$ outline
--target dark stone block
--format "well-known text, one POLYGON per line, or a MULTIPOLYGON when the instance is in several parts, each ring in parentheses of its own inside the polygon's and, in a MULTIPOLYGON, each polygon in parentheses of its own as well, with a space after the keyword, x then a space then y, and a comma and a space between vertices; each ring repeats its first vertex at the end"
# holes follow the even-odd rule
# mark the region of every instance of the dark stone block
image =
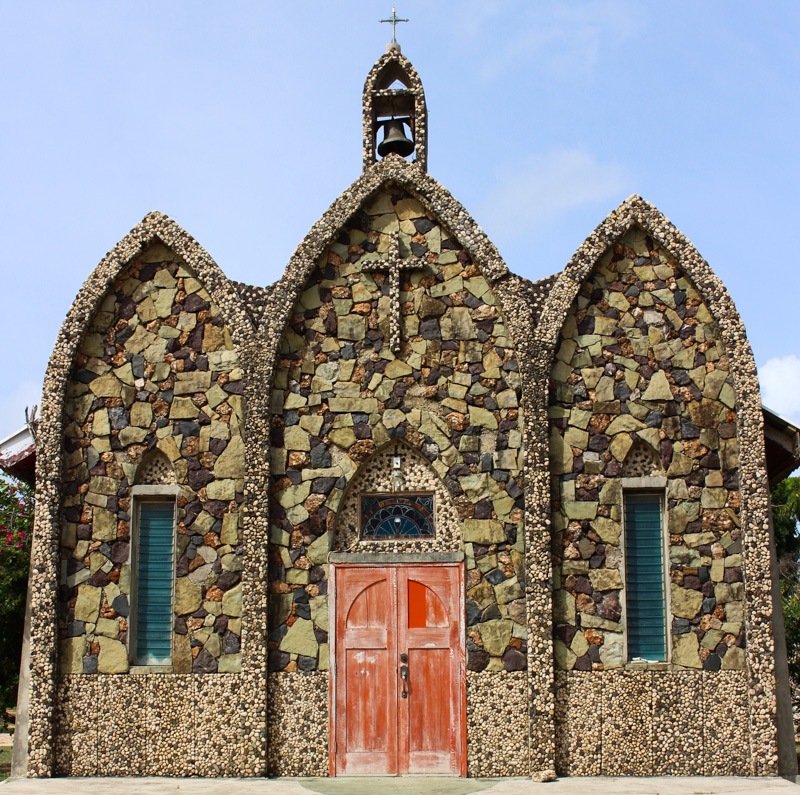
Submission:
POLYGON ((218 669, 218 661, 205 649, 201 649, 200 653, 195 658, 192 665, 192 673, 216 673, 218 669))
POLYGON ((587 650, 587 654, 584 655, 576 660, 573 667, 574 670, 584 671, 588 671, 592 670, 592 660, 587 650))
POLYGON ((66 636, 70 638, 83 636, 85 632, 85 623, 81 621, 77 621, 73 620, 68 623, 66 630, 66 636))
POLYGON ((209 303, 202 299, 198 293, 190 293, 183 302, 183 310, 186 312, 198 312, 209 308, 209 303))
POLYGON ((508 671, 519 671, 526 670, 527 666, 527 660, 525 654, 514 648, 508 648, 503 655, 502 659, 504 667, 508 671))
POLYGON ((317 662, 316 658, 300 655, 298 655, 297 660, 297 665, 299 670, 307 672, 316 670, 317 666, 317 662))
POLYGON ((434 318, 428 318, 421 321, 419 329, 419 333, 423 339, 428 340, 441 339, 441 332, 438 319, 434 318))
POLYGON ((299 424, 299 413, 295 410, 287 410, 283 415, 284 426, 291 426, 299 424))
POLYGON ((496 585, 506 580, 507 578, 504 572, 501 569, 497 568, 490 571, 484 575, 485 579, 493 585, 496 585))
POLYGON ((717 671, 721 669, 721 658, 715 653, 711 653, 708 657, 703 663, 703 670, 717 671))
POLYGON ((213 626, 214 632, 221 635, 225 635, 227 631, 229 621, 228 617, 224 615, 221 615, 216 618, 213 626))
POLYGON ((119 430, 123 429, 128 426, 129 422, 126 410, 124 407, 113 407, 108 410, 110 424, 112 429, 119 430))
POLYGON ((574 638, 577 631, 574 626, 567 624, 563 624, 558 626, 557 626, 554 632, 554 637, 562 641, 565 645, 570 646, 574 638))
POLYGON ((421 217, 423 218, 414 219, 413 223, 417 231, 421 234, 427 234, 435 225, 433 221, 426 217, 421 217))
POLYGON ((481 609, 473 600, 468 598, 466 601, 466 615, 467 625, 471 626, 479 622, 481 617, 481 609))
POLYGON ((217 580, 216 585, 221 591, 226 591, 238 584, 241 578, 241 573, 239 572, 226 570, 221 573, 217 580))
POLYGON ((314 634, 316 642, 321 645, 329 642, 328 632, 317 627, 314 627, 314 634))
POLYGON ((198 436, 200 432, 200 426, 197 422, 191 421, 182 421, 177 424, 178 432, 185 437, 191 437, 198 436))
POLYGON ((112 609, 120 616, 128 618, 129 613, 129 608, 127 596, 124 594, 120 594, 112 601, 112 609))
POLYGON ((232 632, 228 631, 223 635, 222 646, 222 650, 224 654, 231 654, 239 652, 240 648, 240 638, 232 632))
POLYGON ((467 658, 467 668, 468 670, 477 672, 482 671, 487 667, 490 657, 488 653, 484 649, 476 648, 478 649, 468 651, 467 658))
POLYGON ((195 491, 197 491, 206 486, 211 482, 215 480, 214 475, 207 469, 200 468, 192 470, 191 468, 188 472, 187 477, 189 486, 195 491))
POLYGON ((482 611, 481 618, 481 622, 500 619, 502 618, 499 607, 496 603, 492 603, 482 611))
POLYGON ((645 424, 649 427, 659 427, 663 421, 664 417, 660 411, 652 411, 646 416, 645 424))
POLYGON ((110 579, 107 573, 99 569, 85 582, 90 585, 96 587, 104 587, 110 583, 110 579))
POLYGON ((492 504, 488 499, 484 498, 477 502, 474 506, 474 518, 479 519, 492 519, 493 508, 492 504))
POLYGON ((214 438, 209 439, 209 446, 210 452, 216 456, 218 456, 223 452, 227 445, 227 440, 214 438))
POLYGON ((290 656, 288 653, 280 651, 276 649, 269 650, 268 659, 268 667, 271 672, 279 672, 284 670, 288 665, 290 661, 290 656))
POLYGON ((312 448, 310 454, 310 459, 312 468, 326 468, 331 466, 331 458, 329 449, 325 444, 321 443, 312 448))
POLYGON ((94 674, 98 673, 98 657, 93 655, 89 655, 83 658, 83 665, 82 669, 84 674, 94 674))
POLYGON ((73 380, 82 383, 87 384, 94 380, 98 376, 94 372, 87 370, 77 370, 73 376, 73 380))

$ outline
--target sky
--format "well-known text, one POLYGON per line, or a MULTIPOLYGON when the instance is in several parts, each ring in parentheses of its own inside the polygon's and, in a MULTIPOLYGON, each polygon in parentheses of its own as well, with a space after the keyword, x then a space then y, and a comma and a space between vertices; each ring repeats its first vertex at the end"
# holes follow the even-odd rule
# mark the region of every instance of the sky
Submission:
MULTIPOLYGON (((361 93, 366 75, 389 41, 391 4, 372 0, 213 3, 202 0, 114 2, 0 0, 0 93, 4 110, 0 133, 0 367, 0 439, 22 426, 24 406, 38 402, 51 345, 76 293, 106 252, 152 209, 165 212, 199 241, 230 278, 261 286, 274 282, 315 220, 361 172, 361 93)), ((407 0, 398 6, 398 41, 422 77, 429 113, 429 173, 452 192, 492 239, 512 271, 535 280, 559 271, 598 223, 631 193, 654 203, 698 248, 727 286, 745 322, 761 376, 765 405, 800 424, 800 343, 795 324, 800 295, 795 234, 800 210, 800 4, 793 0, 756 3, 739 0, 672 0, 669 4, 624 0, 407 0)))

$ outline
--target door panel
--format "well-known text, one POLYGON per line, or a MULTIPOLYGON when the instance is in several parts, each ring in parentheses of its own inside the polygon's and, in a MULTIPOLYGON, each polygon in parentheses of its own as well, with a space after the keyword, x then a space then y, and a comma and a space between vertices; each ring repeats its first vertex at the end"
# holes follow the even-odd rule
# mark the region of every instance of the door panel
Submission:
POLYGON ((462 618, 463 586, 461 565, 388 566, 383 568, 352 565, 334 567, 336 644, 334 680, 334 774, 343 775, 464 774, 464 662, 462 618), (399 672, 406 665, 409 674, 404 683, 399 672))

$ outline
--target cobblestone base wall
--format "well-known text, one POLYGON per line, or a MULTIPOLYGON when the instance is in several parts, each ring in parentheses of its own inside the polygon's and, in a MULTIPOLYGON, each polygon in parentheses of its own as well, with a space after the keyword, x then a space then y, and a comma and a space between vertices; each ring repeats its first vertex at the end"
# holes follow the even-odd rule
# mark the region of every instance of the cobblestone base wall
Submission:
POLYGON ((239 721, 240 677, 221 675, 152 675, 132 676, 114 675, 76 675, 61 677, 58 684, 55 717, 55 774, 63 776, 263 776, 265 772, 265 748, 252 746, 239 721))
POLYGON ((268 678, 268 716, 269 736, 268 769, 270 776, 329 776, 329 678, 327 670, 301 673, 271 673, 268 678))
POLYGON ((525 776, 529 774, 528 747, 528 725, 524 717, 527 713, 526 672, 478 672, 468 671, 467 676, 467 768, 469 777, 494 777, 525 776))
POLYGON ((583 776, 751 775, 746 673, 742 671, 702 672, 698 671, 666 672, 613 670, 601 672, 556 671, 556 761, 558 776, 583 776))

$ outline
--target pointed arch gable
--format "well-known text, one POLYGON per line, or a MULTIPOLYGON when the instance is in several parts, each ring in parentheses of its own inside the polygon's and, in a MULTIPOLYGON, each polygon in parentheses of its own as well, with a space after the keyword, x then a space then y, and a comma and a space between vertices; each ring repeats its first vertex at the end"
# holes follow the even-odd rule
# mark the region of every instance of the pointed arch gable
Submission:
MULTIPOLYGON (((341 229, 370 196, 392 181, 407 190, 444 223, 464 247, 492 285, 509 276, 508 268, 494 245, 466 210, 447 190, 415 164, 410 163, 395 155, 390 156, 373 165, 334 201, 322 217, 316 222, 289 261, 282 277, 273 287, 265 317, 275 318, 273 323, 263 324, 264 346, 270 368, 274 361, 289 318, 305 284, 323 251, 334 242, 341 229)), ((505 316, 509 315, 502 303, 502 297, 497 295, 505 316)))
POLYGON ((755 366, 743 324, 733 301, 724 285, 687 237, 651 203, 635 194, 627 198, 601 222, 576 251, 565 268, 558 276, 537 328, 536 338, 552 351, 568 311, 581 285, 605 251, 634 226, 639 226, 661 244, 687 274, 707 304, 721 330, 726 347, 736 358, 739 366, 750 367, 755 375, 755 366))
POLYGON ((62 439, 64 427, 63 407, 76 352, 87 329, 112 284, 131 261, 153 243, 159 241, 179 256, 192 269, 219 307, 236 348, 241 352, 250 342, 254 333, 254 327, 236 290, 215 262, 196 240, 165 214, 156 211, 150 213, 110 250, 81 287, 60 329, 45 375, 40 423, 37 441, 36 510, 31 558, 33 613, 31 628, 31 670, 36 672, 30 683, 29 770, 32 775, 50 775, 53 769, 54 749, 51 720, 55 699, 57 657, 51 651, 57 647, 57 630, 55 593, 58 581, 58 540, 60 533, 61 475, 63 454, 62 439))
MULTIPOLYGON (((755 747, 774 749, 777 760, 776 710, 773 639, 770 624, 771 613, 769 511, 764 448, 763 419, 756 366, 741 318, 727 289, 690 241, 655 206, 634 194, 619 205, 586 239, 557 278, 534 334, 535 382, 532 387, 541 406, 547 404, 548 379, 563 325, 581 287, 605 252, 633 227, 638 226, 662 246, 692 282, 712 315, 731 365, 730 370, 737 397, 740 489, 748 498, 742 501, 741 517, 744 576, 747 587, 747 678, 751 695, 748 702, 749 732, 755 747)), ((751 761, 753 775, 774 774, 774 763, 763 756, 751 761)), ((532 451, 528 466, 547 467, 546 447, 532 451)), ((547 418, 541 413, 535 418, 541 433, 547 434, 547 418)))
MULTIPOLYGON (((75 353, 83 335, 98 307, 116 278, 128 264, 154 242, 159 241, 180 256, 197 275, 220 308, 235 345, 240 350, 246 346, 255 330, 253 324, 237 291, 216 263, 197 241, 168 216, 158 211, 151 212, 111 249, 96 267, 80 289, 60 329, 45 376, 45 396, 41 408, 41 423, 43 432, 54 422, 59 422, 67 378, 72 367, 75 353)), ((53 462, 47 461, 48 470, 39 473, 39 478, 51 470, 53 462)), ((46 457, 43 453, 38 458, 44 467, 46 457)))

